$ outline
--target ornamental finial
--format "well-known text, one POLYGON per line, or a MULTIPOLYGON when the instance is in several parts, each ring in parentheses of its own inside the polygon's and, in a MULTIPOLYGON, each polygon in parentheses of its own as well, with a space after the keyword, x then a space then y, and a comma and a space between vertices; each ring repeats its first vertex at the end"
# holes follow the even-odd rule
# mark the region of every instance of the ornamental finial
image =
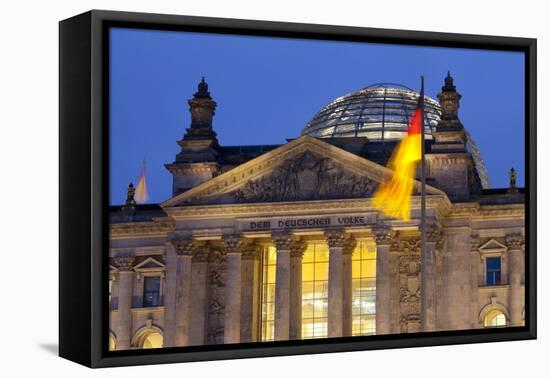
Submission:
POLYGON ((456 87, 454 84, 454 79, 451 75, 449 70, 445 79, 445 85, 442 87, 442 91, 449 92, 454 92, 456 91, 456 87))
POLYGON ((127 198, 125 202, 126 208, 135 208, 136 202, 134 197, 135 195, 135 187, 132 185, 134 184, 130 182, 130 183, 127 189, 127 198))
POLYGON ((198 85, 198 90, 194 95, 195 98, 206 98, 211 99, 211 98, 210 94, 208 90, 208 85, 205 80, 205 78, 203 75, 201 81, 198 85))
POLYGON ((510 172, 509 170, 509 185, 508 192, 511 193, 516 193, 518 192, 517 185, 517 174, 514 168, 511 168, 510 172))

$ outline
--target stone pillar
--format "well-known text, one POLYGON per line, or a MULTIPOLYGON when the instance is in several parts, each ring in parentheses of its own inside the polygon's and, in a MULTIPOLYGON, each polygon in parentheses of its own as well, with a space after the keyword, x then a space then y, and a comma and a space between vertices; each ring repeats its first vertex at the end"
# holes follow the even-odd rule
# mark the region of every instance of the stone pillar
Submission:
POLYGON ((444 292, 443 296, 445 303, 442 324, 443 330, 452 330, 469 329, 471 325, 470 313, 469 309, 471 304, 470 265, 469 255, 471 254, 471 247, 470 243, 471 235, 471 228, 463 226, 445 228, 444 235, 446 247, 443 253, 443 280, 444 292))
POLYGON ((165 255, 166 275, 164 297, 165 314, 164 321, 164 331, 163 347, 174 347, 175 325, 175 316, 176 312, 175 307, 176 287, 177 255, 175 251, 175 248, 172 242, 165 242, 165 255))
POLYGON ((471 290, 470 299, 471 297, 470 306, 470 311, 471 329, 480 328, 478 317, 479 309, 479 275, 481 262, 481 258, 479 249, 480 245, 480 239, 478 233, 472 233, 470 241, 471 252, 470 255, 470 280, 471 290))
POLYGON ((224 343, 240 343, 241 287, 242 282, 241 267, 241 249, 244 243, 243 237, 237 235, 223 237, 223 242, 227 256, 227 261, 225 291, 225 306, 224 329, 224 343))
POLYGON ((352 336, 352 297, 353 293, 352 288, 352 255, 358 242, 353 238, 347 238, 344 243, 343 254, 343 309, 342 313, 343 315, 342 336, 352 336))
POLYGON ((390 333, 400 333, 401 312, 400 305, 400 292, 401 288, 399 267, 400 249, 399 236, 396 232, 395 237, 390 246, 390 258, 389 277, 390 295, 389 299, 390 305, 390 333))
POLYGON ((241 292, 242 294, 241 305, 240 343, 260 341, 258 332, 259 328, 260 315, 259 310, 260 267, 261 247, 255 243, 251 242, 244 245, 242 251, 242 258, 241 267, 242 279, 241 292))
POLYGON ((118 268, 119 272, 118 305, 118 326, 116 329, 117 342, 116 343, 116 350, 125 350, 130 349, 132 334, 132 315, 131 310, 132 304, 133 288, 134 274, 133 267, 135 256, 116 256, 113 260, 114 265, 118 268))
POLYGON ((207 243, 197 244, 192 260, 191 287, 192 296, 191 301, 190 318, 189 341, 189 345, 202 345, 206 344, 206 328, 207 308, 206 304, 207 296, 207 289, 208 283, 207 279, 208 263, 207 264, 210 247, 207 243))
POLYGON ((275 340, 289 340, 290 330, 290 253, 291 237, 289 233, 273 233, 272 238, 276 248, 277 257, 276 258, 276 283, 275 306, 275 340))
POLYGON ((191 289, 192 258, 194 247, 193 240, 187 239, 185 240, 177 240, 173 242, 177 256, 176 281, 175 312, 175 327, 174 346, 189 346, 190 303, 192 294, 191 289))
POLYGON ((421 308, 422 330, 426 332, 436 331, 436 303, 437 299, 436 290, 436 279, 437 275, 436 268, 436 250, 441 247, 442 239, 442 234, 440 229, 434 226, 427 230, 426 235, 426 249, 422 255, 423 259, 421 263, 421 276, 424 275, 424 279, 421 280, 425 287, 421 287, 421 308))
POLYGON ((513 234, 505 236, 505 241, 508 248, 508 253, 510 257, 509 292, 509 302, 510 326, 522 326, 522 313, 524 306, 523 294, 521 285, 522 267, 523 266, 522 261, 523 255, 522 251, 523 237, 518 234, 513 234))
POLYGON ((341 337, 343 334, 343 292, 344 294, 343 268, 344 230, 330 230, 325 233, 327 242, 329 246, 329 268, 328 291, 328 337, 341 337))
POLYGON ((373 230, 373 236, 376 243, 377 250, 376 259, 376 334, 387 334, 392 333, 391 324, 391 277, 390 248, 396 233, 389 228, 377 228, 373 230))
POLYGON ((290 246, 290 294, 289 337, 291 339, 301 339, 302 307, 302 263, 303 255, 308 244, 300 240, 294 240, 290 246))

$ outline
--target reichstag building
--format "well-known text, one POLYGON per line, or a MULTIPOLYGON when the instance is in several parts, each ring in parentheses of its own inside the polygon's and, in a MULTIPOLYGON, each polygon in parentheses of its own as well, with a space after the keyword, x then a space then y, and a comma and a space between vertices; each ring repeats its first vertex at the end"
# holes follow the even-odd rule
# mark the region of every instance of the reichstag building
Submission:
POLYGON ((425 96, 427 251, 423 262, 420 253, 420 184, 416 181, 412 201, 412 219, 407 222, 386 217, 372 206, 372 196, 379 183, 392 175, 386 165, 396 144, 404 135, 420 94, 396 83, 373 85, 337 98, 319 111, 303 129, 301 135, 281 145, 221 146, 212 123, 216 105, 203 78, 189 104, 192 123, 183 133, 174 162, 164 165, 173 177, 173 196, 160 204, 135 204, 133 187, 129 186, 126 204, 110 207, 110 320, 109 349, 118 350, 195 345, 388 334, 514 326, 524 324, 524 259, 525 205, 524 189, 516 186, 516 173, 511 170, 509 187, 492 189, 480 154, 458 115, 460 96, 449 73, 436 100, 425 96))

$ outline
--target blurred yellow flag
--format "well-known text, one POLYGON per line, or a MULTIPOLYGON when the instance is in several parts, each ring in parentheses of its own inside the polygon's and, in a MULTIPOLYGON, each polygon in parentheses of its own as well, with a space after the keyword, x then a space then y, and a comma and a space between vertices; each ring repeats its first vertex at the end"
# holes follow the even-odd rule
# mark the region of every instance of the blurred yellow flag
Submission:
POLYGON ((138 204, 142 204, 146 203, 149 197, 147 188, 146 175, 146 165, 145 160, 144 160, 137 187, 136 192, 136 201, 138 204))

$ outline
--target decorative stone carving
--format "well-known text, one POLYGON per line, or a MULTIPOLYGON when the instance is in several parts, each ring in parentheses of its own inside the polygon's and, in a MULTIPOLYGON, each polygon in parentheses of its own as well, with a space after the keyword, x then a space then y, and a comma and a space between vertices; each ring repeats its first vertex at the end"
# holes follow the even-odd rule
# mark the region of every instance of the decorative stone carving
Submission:
POLYGON ((377 185, 375 181, 368 178, 352 174, 336 164, 333 160, 319 156, 309 151, 306 151, 296 157, 286 160, 271 173, 264 177, 249 182, 232 194, 237 202, 270 202, 319 199, 354 198, 371 196, 377 185))
POLYGON ((481 245, 481 241, 478 233, 472 233, 470 239, 470 244, 471 252, 479 252, 479 249, 481 245))
POLYGON ((253 240, 246 240, 245 238, 245 242, 241 249, 242 257, 243 260, 258 260, 261 258, 261 254, 262 250, 261 246, 258 244, 253 240))
POLYGON ((290 249, 290 256, 293 257, 303 257, 303 255, 307 247, 307 243, 301 240, 294 240, 291 242, 290 249))
POLYGON ((118 255, 120 256, 115 256, 113 259, 113 265, 120 271, 131 271, 133 270, 133 266, 135 259, 135 257, 130 255, 118 255))
POLYGON ((395 242, 396 232, 390 228, 388 227, 378 227, 374 229, 373 230, 373 237, 377 245, 391 245, 393 241, 394 242, 395 242))
POLYGON ((245 241, 243 237, 239 235, 230 235, 228 236, 224 236, 222 241, 227 254, 228 253, 241 253, 242 248, 245 243, 245 241))
POLYGON ((343 253, 346 254, 353 254, 353 252, 355 249, 357 245, 357 241, 355 238, 349 237, 344 240, 343 253))
POLYGON ((331 230, 325 231, 325 235, 327 243, 329 246, 329 248, 343 248, 345 243, 345 235, 344 231, 340 229, 335 229, 337 230, 331 230))
POLYGON ((192 261, 196 263, 202 263, 207 262, 210 254, 210 247, 209 243, 205 242, 204 244, 197 244, 197 248, 194 250, 193 257, 192 261))
POLYGON ((441 228, 434 225, 432 225, 427 227, 426 234, 426 241, 430 243, 435 243, 437 251, 441 249, 443 245, 443 234, 441 228))
POLYGON ((225 290, 226 255, 222 250, 216 248, 212 248, 209 255, 208 262, 208 290, 207 313, 208 311, 207 327, 208 333, 206 338, 208 344, 220 344, 224 342, 225 290))
POLYGON ((276 232, 272 233, 272 239, 274 243, 277 250, 277 251, 284 250, 288 251, 290 249, 292 241, 291 234, 287 232, 276 232))
POLYGON ((522 249, 522 247, 524 243, 524 237, 520 234, 510 234, 505 237, 505 243, 508 248, 508 249, 512 250, 517 249, 522 249))
POLYGON ((399 241, 400 249, 401 253, 399 259, 399 269, 400 273, 415 274, 419 274, 421 266, 420 243, 420 238, 411 238, 409 239, 404 239, 399 241))
POLYGON ((197 242, 192 239, 180 239, 178 240, 173 240, 172 242, 174 246, 176 254, 179 256, 187 256, 191 257, 197 245, 197 242))

